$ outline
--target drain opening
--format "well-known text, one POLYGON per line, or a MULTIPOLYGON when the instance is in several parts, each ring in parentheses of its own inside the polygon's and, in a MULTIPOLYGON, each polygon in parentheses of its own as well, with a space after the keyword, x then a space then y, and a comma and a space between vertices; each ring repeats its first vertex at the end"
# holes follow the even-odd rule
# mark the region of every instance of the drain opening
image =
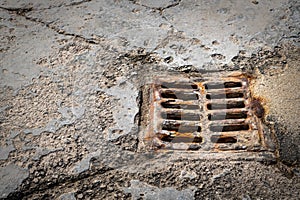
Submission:
POLYGON ((223 83, 208 83, 204 85, 206 87, 204 88, 208 90, 212 89, 216 89, 231 88, 242 87, 242 83, 240 82, 227 82, 223 83))
POLYGON ((211 93, 206 95, 206 98, 209 99, 217 99, 232 98, 242 98, 244 97, 244 93, 242 92, 229 92, 227 93, 211 93))
POLYGON ((177 136, 173 137, 168 135, 161 137, 161 140, 165 142, 180 143, 202 143, 203 139, 202 137, 191 137, 177 136))
POLYGON ((199 99, 198 95, 196 94, 192 91, 187 92, 178 90, 179 91, 170 90, 166 89, 162 89, 160 92, 161 97, 164 98, 176 99, 187 100, 195 100, 199 99))
POLYGON ((197 150, 201 149, 201 148, 200 144, 192 144, 192 146, 191 144, 187 150, 193 151, 197 151, 197 150))
POLYGON ((237 124, 233 125, 212 125, 209 127, 212 132, 225 132, 238 131, 249 130, 249 126, 248 124, 244 124, 240 125, 241 124, 237 124))
POLYGON ((181 133, 188 133, 201 132, 201 127, 199 126, 186 126, 178 124, 179 125, 172 125, 168 126, 164 125, 162 126, 162 130, 173 131, 181 133))
POLYGON ((177 103, 171 103, 176 101, 166 101, 168 102, 163 102, 162 101, 161 106, 165 108, 181 109, 191 110, 195 110, 199 109, 199 105, 194 105, 179 103, 175 104, 177 103))
POLYGON ((161 87, 164 88, 171 88, 186 89, 198 89, 198 86, 197 85, 183 82, 184 83, 169 83, 165 82, 161 84, 161 87))
POLYGON ((211 138, 211 142, 216 143, 235 143, 237 142, 237 138, 235 137, 223 136, 219 136, 213 135, 211 138))
POLYGON ((232 119, 246 119, 247 117, 247 111, 242 111, 244 112, 228 113, 230 112, 226 113, 220 113, 208 114, 208 119, 211 121, 217 120, 232 119))
POLYGON ((180 111, 178 112, 172 111, 174 112, 163 112, 161 113, 161 117, 164 119, 181 120, 195 121, 199 121, 200 119, 200 115, 196 113, 184 113, 180 111))
POLYGON ((226 109, 239 108, 243 108, 245 107, 245 103, 242 101, 236 101, 238 102, 234 102, 220 103, 208 103, 207 105, 207 109, 210 110, 226 109))

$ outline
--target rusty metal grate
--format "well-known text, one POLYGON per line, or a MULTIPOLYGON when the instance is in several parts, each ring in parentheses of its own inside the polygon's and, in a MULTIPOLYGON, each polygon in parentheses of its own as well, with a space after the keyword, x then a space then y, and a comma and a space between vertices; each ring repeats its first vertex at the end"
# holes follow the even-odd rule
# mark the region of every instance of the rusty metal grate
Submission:
POLYGON ((257 151, 265 149, 264 139, 261 121, 253 108, 253 100, 249 88, 249 80, 247 76, 239 73, 235 73, 228 75, 222 74, 218 76, 214 75, 188 77, 178 76, 157 76, 149 88, 150 102, 149 126, 144 136, 144 140, 151 148, 158 149, 219 151, 238 151, 242 150, 249 151, 257 151))

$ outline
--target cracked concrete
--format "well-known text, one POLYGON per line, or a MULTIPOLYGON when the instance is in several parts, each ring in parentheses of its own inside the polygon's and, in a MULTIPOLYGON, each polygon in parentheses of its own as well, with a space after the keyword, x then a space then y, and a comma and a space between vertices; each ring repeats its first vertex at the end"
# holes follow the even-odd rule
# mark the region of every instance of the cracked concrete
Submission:
POLYGON ((299 68, 299 34, 300 14, 298 1, 220 1, 164 0, 160 1, 140 0, 70 0, 66 1, 4 0, 0 2, 0 133, 0 199, 298 199, 300 195, 299 166, 299 124, 297 120, 299 104, 298 80, 299 68), (189 156, 185 153, 163 152, 153 152, 142 149, 138 131, 143 129, 139 123, 140 115, 140 88, 150 82, 152 77, 158 74, 179 73, 189 74, 199 72, 232 70, 246 72, 254 78, 253 94, 263 100, 263 105, 267 111, 262 120, 273 137, 277 149, 274 153, 276 161, 259 160, 253 155, 242 159, 238 157, 225 159, 214 153, 207 156, 189 156))
POLYGON ((92 0, 79 0, 81 1, 74 0, 76 1, 72 0, 62 2, 58 0, 44 1, 45 2, 26 0, 27 1, 23 1, 15 0, 11 1, 3 0, 0 5, 4 8, 5 8, 12 11, 25 10, 33 10, 31 9, 39 10, 43 10, 50 9, 56 7, 62 7, 75 6, 79 5, 83 3, 89 2, 92 0))
POLYGON ((140 5, 149 9, 156 10, 154 11, 158 11, 162 14, 163 11, 170 8, 177 6, 182 1, 180 0, 168 0, 158 1, 140 0, 130 0, 135 4, 140 5))

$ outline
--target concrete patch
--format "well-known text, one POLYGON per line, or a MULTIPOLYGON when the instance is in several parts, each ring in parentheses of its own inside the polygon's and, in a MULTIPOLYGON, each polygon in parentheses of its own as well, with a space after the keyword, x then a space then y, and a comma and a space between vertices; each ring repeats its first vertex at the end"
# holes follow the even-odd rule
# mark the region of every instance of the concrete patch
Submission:
POLYGON ((2 145, 0 148, 0 160, 6 160, 8 157, 10 152, 16 149, 14 147, 12 144, 4 147, 2 145))
POLYGON ((133 180, 130 182, 131 186, 127 188, 124 188, 125 193, 131 193, 132 197, 133 200, 136 200, 142 198, 149 200, 155 200, 159 199, 168 200, 190 200, 194 199, 194 194, 193 189, 187 189, 180 191, 170 187, 164 188, 160 188, 149 185, 146 183, 141 182, 138 180, 133 180))
POLYGON ((61 200, 76 200, 74 193, 70 192, 71 193, 66 193, 59 196, 58 199, 61 200))
POLYGON ((138 91, 136 87, 131 83, 127 81, 122 81, 116 86, 105 90, 106 93, 113 96, 117 101, 117 105, 113 109, 113 113, 114 119, 116 122, 116 126, 112 127, 114 128, 109 128, 109 131, 108 140, 112 140, 117 138, 121 135, 125 134, 129 134, 132 130, 132 129, 137 128, 137 124, 135 124, 135 116, 138 112, 138 107, 137 103, 138 91))
POLYGON ((20 184, 21 184, 24 179, 28 177, 29 173, 28 171, 15 165, 11 164, 0 168, 0 197, 3 198, 7 197, 11 192, 15 191, 20 184))

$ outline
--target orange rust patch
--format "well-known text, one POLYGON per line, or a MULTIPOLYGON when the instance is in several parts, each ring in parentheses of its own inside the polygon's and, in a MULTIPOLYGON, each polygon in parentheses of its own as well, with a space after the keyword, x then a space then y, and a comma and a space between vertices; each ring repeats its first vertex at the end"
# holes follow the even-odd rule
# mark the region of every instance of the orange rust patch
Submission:
POLYGON ((261 103, 262 102, 258 99, 254 98, 251 102, 250 107, 253 111, 255 115, 259 118, 260 118, 264 117, 265 114, 265 110, 261 103))

